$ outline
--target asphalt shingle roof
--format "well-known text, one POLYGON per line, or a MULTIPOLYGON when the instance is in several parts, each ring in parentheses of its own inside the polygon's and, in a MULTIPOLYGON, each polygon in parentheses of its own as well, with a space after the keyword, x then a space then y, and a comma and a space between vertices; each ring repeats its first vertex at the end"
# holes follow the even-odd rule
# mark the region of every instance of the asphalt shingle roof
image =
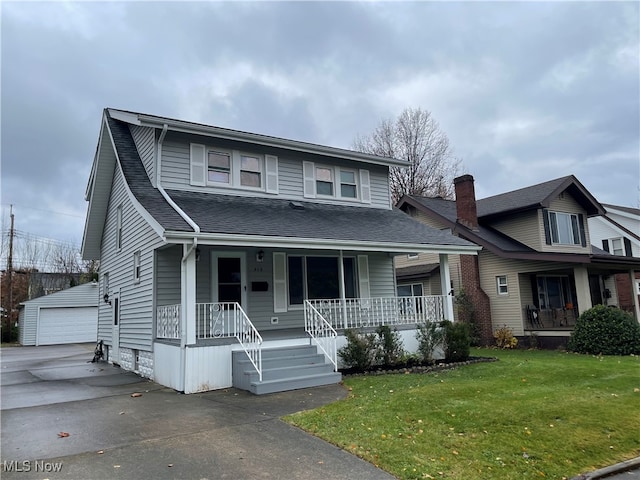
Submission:
MULTIPOLYGON (((479 224, 477 231, 473 232, 480 238, 506 252, 514 252, 522 253, 535 251, 531 248, 507 236, 492 228, 479 224)), ((468 229, 456 223, 457 219, 456 206, 455 201, 438 198, 434 198, 411 196, 413 200, 433 211, 451 223, 452 228, 456 227, 463 236, 468 229)))
MULTIPOLYGON (((473 246, 470 242, 422 224, 412 219, 397 209, 393 210, 303 202, 296 202, 301 208, 293 208, 290 201, 276 198, 260 198, 171 190, 167 192, 175 203, 199 226, 202 233, 211 233, 316 239, 428 245, 473 246)), ((133 195, 166 231, 190 232, 194 231, 150 182, 139 155, 127 124, 107 115, 109 126, 124 175, 133 195)))
POLYGON ((417 222, 397 209, 389 210, 372 208, 303 202, 295 202, 296 207, 290 200, 271 198, 243 197, 172 190, 168 192, 177 205, 187 213, 199 226, 202 232, 211 233, 287 237, 332 240, 382 242, 406 244, 426 244, 468 246, 472 244, 464 240, 417 222))
POLYGON ((127 124, 111 118, 107 113, 109 126, 124 175, 130 190, 143 207, 167 230, 182 231, 193 231, 190 225, 173 209, 162 195, 151 183, 137 151, 135 144, 127 124))

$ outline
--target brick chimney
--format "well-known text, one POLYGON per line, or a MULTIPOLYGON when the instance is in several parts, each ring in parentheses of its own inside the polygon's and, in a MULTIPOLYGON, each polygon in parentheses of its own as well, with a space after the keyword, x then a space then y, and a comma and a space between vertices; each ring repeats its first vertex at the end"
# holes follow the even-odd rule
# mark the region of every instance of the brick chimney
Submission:
POLYGON ((470 229, 474 230, 478 230, 478 224, 476 202, 474 184, 474 179, 472 175, 467 174, 458 177, 454 179, 456 201, 457 219, 459 223, 470 229))
MULTIPOLYGON (((480 285, 480 277, 478 261, 478 256, 472 255, 460 255, 461 286, 467 298, 464 302, 458 293, 458 320, 474 324, 477 339, 481 345, 491 345, 494 341, 489 297, 480 285)), ((462 225, 474 231, 478 231, 478 220, 473 175, 466 174, 454 179, 456 202, 457 221, 462 225)))

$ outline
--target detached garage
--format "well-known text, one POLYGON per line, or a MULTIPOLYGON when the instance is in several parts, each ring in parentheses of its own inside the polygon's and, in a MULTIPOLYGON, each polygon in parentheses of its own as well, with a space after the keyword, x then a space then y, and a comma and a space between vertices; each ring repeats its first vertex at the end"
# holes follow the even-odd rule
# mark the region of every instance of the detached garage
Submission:
POLYGON ((98 285, 94 283, 88 283, 24 302, 21 306, 19 317, 19 337, 21 345, 51 345, 58 344, 96 342, 97 338, 98 285))

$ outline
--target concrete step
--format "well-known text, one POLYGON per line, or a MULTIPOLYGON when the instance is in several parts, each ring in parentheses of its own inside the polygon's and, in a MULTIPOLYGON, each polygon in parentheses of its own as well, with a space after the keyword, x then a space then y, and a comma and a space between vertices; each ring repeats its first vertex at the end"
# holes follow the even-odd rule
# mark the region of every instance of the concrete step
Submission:
POLYGON ((255 382, 250 385, 249 391, 257 395, 286 391, 325 385, 329 385, 339 383, 343 376, 338 372, 331 372, 322 374, 302 376, 276 380, 269 380, 261 382, 255 382))
POLYGON ((270 393, 341 382, 341 374, 334 372, 331 364, 327 362, 323 354, 318 354, 316 346, 304 345, 266 349, 262 350, 262 381, 259 381, 257 372, 243 351, 233 352, 232 372, 233 376, 233 385, 238 388, 250 391, 256 394, 270 393))
MULTIPOLYGON (((333 372, 333 365, 329 363, 318 363, 314 364, 306 364, 292 365, 281 367, 265 369, 263 367, 262 381, 282 379, 297 377, 307 375, 314 375, 324 373, 329 373, 333 372)), ((256 382, 258 381, 258 373, 253 369, 246 369, 244 374, 249 376, 249 383, 256 382)))

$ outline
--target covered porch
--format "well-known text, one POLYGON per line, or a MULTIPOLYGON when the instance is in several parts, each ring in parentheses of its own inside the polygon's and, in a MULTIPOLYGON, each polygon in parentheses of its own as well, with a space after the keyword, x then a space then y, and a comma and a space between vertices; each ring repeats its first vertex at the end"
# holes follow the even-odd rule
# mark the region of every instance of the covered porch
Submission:
MULTIPOLYGON (((343 331, 350 328, 374 328, 385 325, 412 332, 418 324, 453 318, 453 297, 447 296, 396 297, 392 252, 359 250, 294 249, 223 247, 201 244, 195 248, 191 245, 174 245, 156 251, 155 332, 154 348, 156 365, 165 368, 172 363, 171 386, 181 391, 192 392, 240 385, 236 368, 255 374, 255 385, 270 377, 271 350, 310 346, 321 356, 312 362, 327 364, 331 372, 338 371, 337 351, 344 342, 343 331), (196 361, 200 366, 191 375, 203 377, 189 383, 189 375, 181 373, 196 361), (202 363, 210 365, 204 370, 202 363)), ((450 284, 447 253, 441 256, 442 281, 450 284)), ((165 374, 156 370, 156 378, 165 374)), ((286 366, 293 371, 295 364, 286 366)), ((279 352, 281 356, 294 353, 279 352)), ((298 358, 312 355, 308 352, 298 358)))
MULTIPOLYGON (((603 305, 618 308, 618 294, 614 277, 617 273, 635 277, 634 271, 623 268, 617 264, 597 262, 589 264, 543 271, 523 273, 519 274, 520 284, 521 314, 525 333, 533 333, 550 336, 555 335, 568 337, 574 329, 580 314, 596 305, 603 305)), ((636 319, 640 318, 638 307, 638 300, 636 295, 635 314, 636 319)))

